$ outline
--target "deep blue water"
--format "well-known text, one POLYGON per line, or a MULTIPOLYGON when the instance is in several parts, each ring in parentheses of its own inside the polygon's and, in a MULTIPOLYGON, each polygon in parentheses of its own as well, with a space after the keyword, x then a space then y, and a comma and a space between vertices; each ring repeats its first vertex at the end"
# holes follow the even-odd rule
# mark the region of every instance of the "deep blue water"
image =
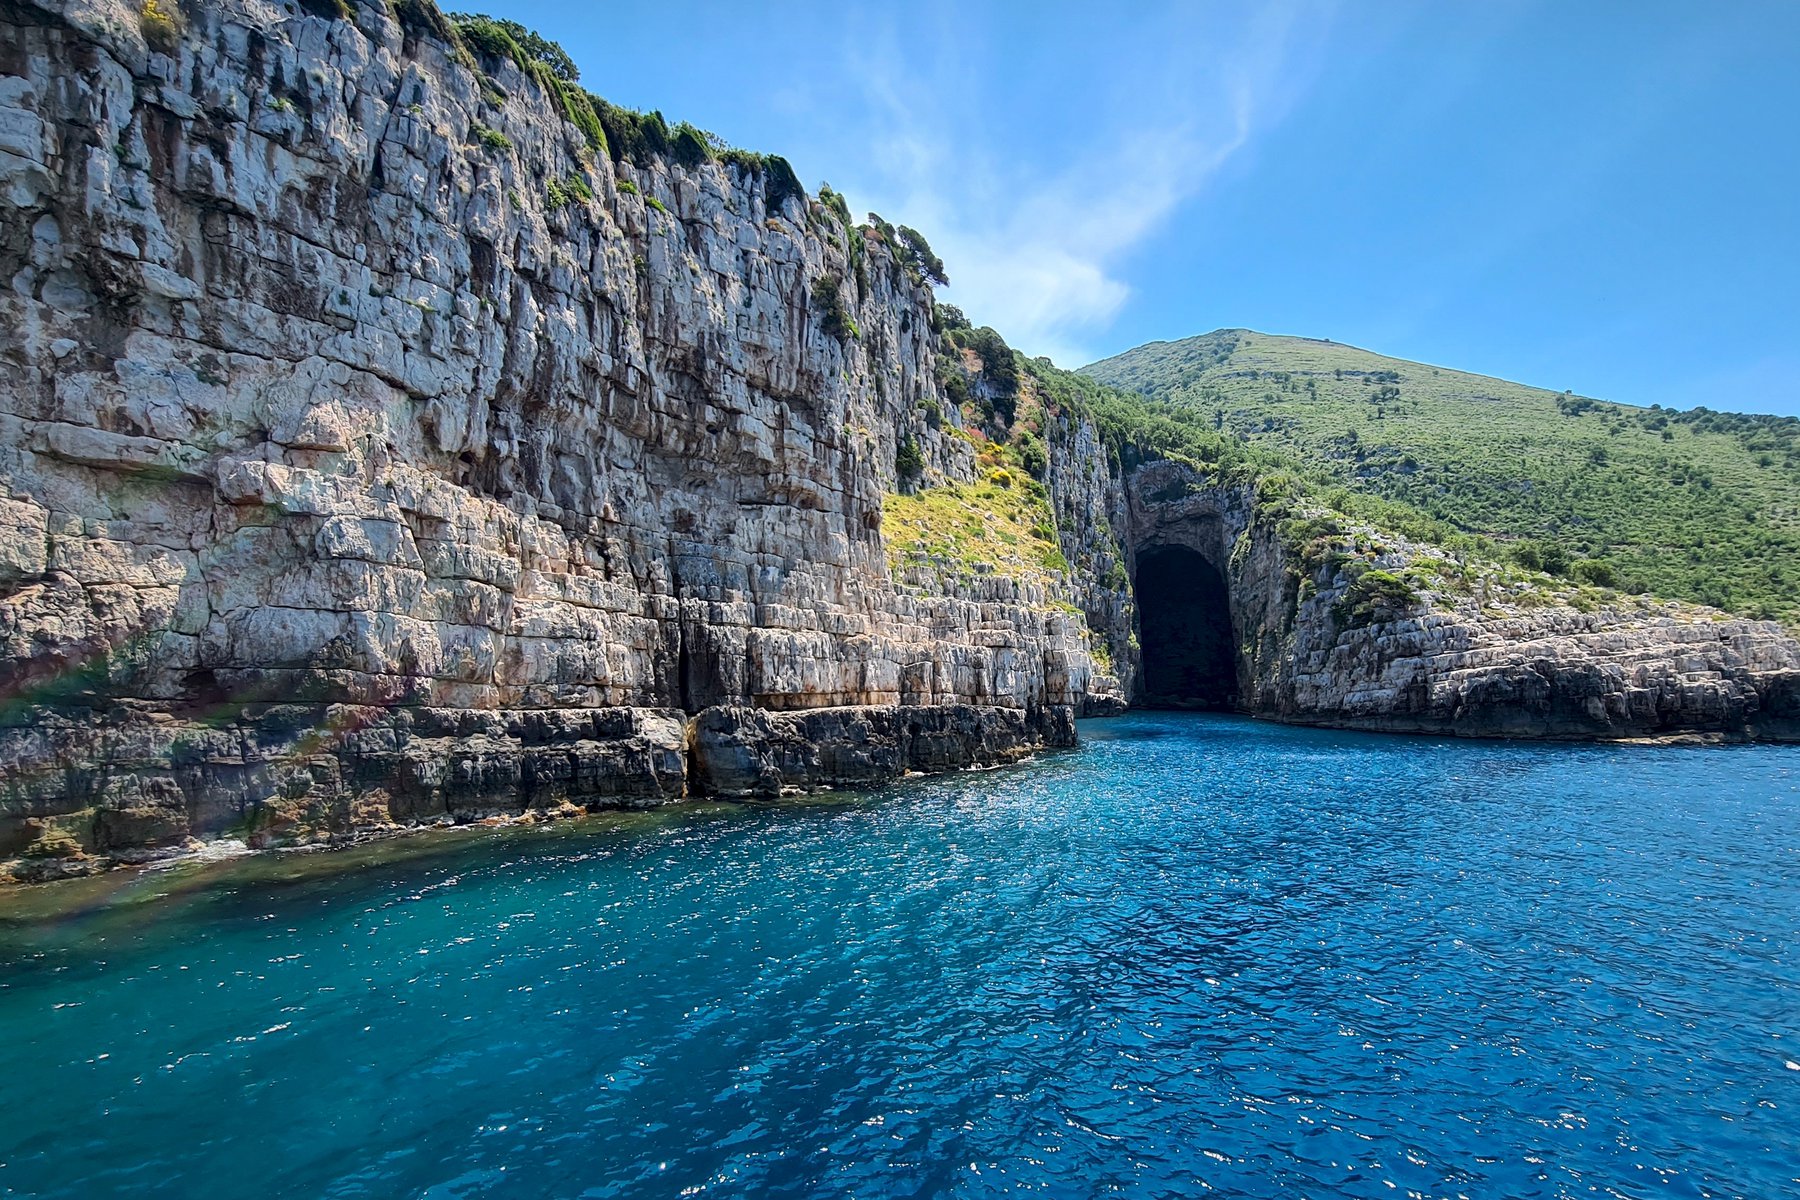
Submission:
POLYGON ((1144 715, 1086 727, 1084 747, 1015 769, 910 783, 884 793, 764 807, 712 806, 534 830, 422 836, 363 850, 124 876, 0 897, 0 1195, 85 1197, 1266 1196, 1800 1196, 1800 748, 1670 748, 1487 744, 1308 731, 1218 717, 1144 715))

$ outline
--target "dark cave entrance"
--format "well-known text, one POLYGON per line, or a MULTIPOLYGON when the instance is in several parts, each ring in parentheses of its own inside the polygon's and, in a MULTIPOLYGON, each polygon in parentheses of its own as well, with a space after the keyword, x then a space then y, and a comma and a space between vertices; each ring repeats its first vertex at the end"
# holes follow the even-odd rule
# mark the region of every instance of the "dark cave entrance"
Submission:
POLYGON ((1237 662, 1227 588, 1221 573, 1199 553, 1180 547, 1152 547, 1140 552, 1137 559, 1136 592, 1140 633, 1141 665, 1136 703, 1145 707, 1229 710, 1237 706, 1237 662))

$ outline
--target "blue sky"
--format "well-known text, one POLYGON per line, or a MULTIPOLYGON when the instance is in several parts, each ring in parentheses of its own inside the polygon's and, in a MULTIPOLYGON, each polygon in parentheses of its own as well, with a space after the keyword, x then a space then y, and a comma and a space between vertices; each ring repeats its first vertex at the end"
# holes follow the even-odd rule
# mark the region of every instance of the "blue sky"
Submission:
POLYGON ((811 189, 828 180, 862 210, 920 228, 945 260, 953 284, 944 295, 1027 351, 1072 366, 1146 342, 1233 326, 1327 338, 1409 358, 1632 403, 1800 414, 1800 1, 1618 3, 1434 2, 1124 5, 928 3, 750 5, 677 0, 639 5, 493 0, 490 8, 562 42, 583 69, 583 85, 615 102, 693 121, 740 146, 786 154, 811 189))

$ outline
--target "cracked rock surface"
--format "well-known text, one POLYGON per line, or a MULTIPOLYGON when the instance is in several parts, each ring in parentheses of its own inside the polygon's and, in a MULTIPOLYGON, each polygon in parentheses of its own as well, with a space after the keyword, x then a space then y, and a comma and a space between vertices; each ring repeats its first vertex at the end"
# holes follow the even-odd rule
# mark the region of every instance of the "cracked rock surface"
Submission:
MULTIPOLYGON (((890 579, 879 524, 900 441, 914 437, 929 481, 970 477, 971 445, 923 416, 938 396, 928 294, 874 241, 857 267, 843 229, 803 197, 772 197, 763 172, 720 163, 631 165, 593 152, 538 85, 509 61, 479 75, 369 2, 335 21, 262 0, 196 5, 172 54, 145 44, 134 5, 96 0, 0 3, 0 319, 0 684, 15 701, 0 730, 0 856, 51 863, 166 847, 233 829, 267 841, 531 807, 658 801, 688 792, 688 720, 698 713, 900 706, 1011 714, 950 723, 967 742, 945 762, 1006 758, 1062 738, 1091 671, 1081 617, 1002 577, 935 595, 890 579), (823 279, 854 319, 856 336, 833 336, 815 295, 823 279), (550 187, 580 175, 593 199, 550 187)), ((780 787, 867 780, 938 752, 909 752, 785 764, 780 787)))
MULTIPOLYGON (((1303 567, 1253 493, 1170 462, 1122 462, 1081 419, 1052 414, 1046 480, 1066 570, 1033 579, 892 569, 881 525, 901 445, 915 445, 924 485, 976 480, 976 444, 938 383, 932 296, 877 236, 855 243, 829 207, 776 186, 766 163, 613 159, 594 148, 537 80, 506 60, 471 66, 373 0, 336 19, 268 0, 191 4, 184 35, 166 51, 145 43, 136 6, 116 0, 0 0, 0 723, 0 878, 46 879, 235 838, 253 846, 331 842, 425 823, 545 817, 708 794, 750 797, 1004 762, 1074 740, 1073 717, 1119 711, 1142 676, 1134 576, 1140 552, 1178 546, 1204 556, 1227 582, 1241 706, 1261 716, 1367 728, 1499 736, 1800 736, 1800 651, 1780 627, 1677 608, 1508 609, 1445 593, 1353 623, 1339 616, 1354 581, 1334 567, 1303 567)), ((1377 565, 1398 571, 1431 552, 1390 537, 1377 565)))

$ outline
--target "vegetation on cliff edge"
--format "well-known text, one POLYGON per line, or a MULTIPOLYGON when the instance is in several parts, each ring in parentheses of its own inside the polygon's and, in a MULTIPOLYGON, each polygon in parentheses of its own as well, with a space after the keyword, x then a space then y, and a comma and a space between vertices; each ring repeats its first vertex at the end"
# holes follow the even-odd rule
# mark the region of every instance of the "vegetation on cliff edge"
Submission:
MULTIPOLYGON (((952 306, 939 305, 932 325, 942 340, 938 383, 980 446, 984 479, 891 498, 894 554, 934 557, 972 571, 982 559, 978 527, 998 536, 992 570, 1022 578, 1063 570, 1046 492, 1050 440, 1067 431, 1066 416, 1093 422, 1117 471, 1156 457, 1186 462, 1210 480, 1247 485, 1284 529, 1331 512, 1346 522, 1333 544, 1381 529, 1440 548, 1454 567, 1429 579, 1363 566, 1376 574, 1362 592, 1391 606, 1407 603, 1416 586, 1482 587, 1482 593, 1587 606, 1620 591, 1686 598, 1740 612, 1796 621, 1800 610, 1800 420, 1631 408, 1382 357, 1336 344, 1231 331, 1146 346, 1074 373, 1018 355, 993 328, 975 327, 952 306)), ((579 87, 579 69, 561 46, 512 21, 476 14, 443 15, 430 0, 390 0, 408 34, 443 39, 457 59, 484 73, 507 59, 544 89, 597 152, 641 166, 665 158, 685 167, 716 161, 763 177, 770 214, 807 193, 784 158, 734 149, 709 132, 614 105, 579 87)), ((865 245, 873 238, 890 246, 892 267, 920 287, 947 282, 944 265, 918 231, 873 216, 857 225, 842 195, 823 185, 802 219, 840 227, 858 297, 867 291, 865 245)), ((810 296, 827 333, 847 342, 860 336, 835 280, 821 279, 810 296)), ((585 179, 575 175, 546 184, 551 208, 591 197, 585 179)), ((918 449, 903 442, 895 462, 904 483, 919 473, 918 449)), ((508 150, 504 133, 479 126, 472 134, 487 149, 508 150)), ((1317 549, 1318 535, 1294 535, 1303 558, 1317 549)), ((489 81, 490 104, 504 104, 505 94, 489 81)), ((1378 562, 1380 547, 1353 552, 1378 562)), ((940 427, 934 399, 927 423, 940 427)))
POLYGON ((1043 485, 1025 474, 1004 447, 988 445, 977 456, 979 475, 974 482, 941 484, 909 494, 889 493, 883 503, 882 532, 891 570, 898 578, 911 569, 923 568, 941 577, 964 578, 993 575, 1039 584, 1051 595, 1060 589, 1067 564, 1058 545, 1048 494, 1043 485))
POLYGON ((1550 573, 1539 563, 1520 562, 1504 543, 1465 531, 1403 502, 1354 491, 1278 448, 1238 437, 1199 418, 1191 409, 1119 389, 1036 358, 1017 360, 1024 381, 1018 403, 1020 412, 1040 411, 1045 438, 1065 437, 1076 420, 1089 422, 1100 435, 1114 475, 1149 461, 1166 460, 1186 465, 1205 486, 1245 487, 1260 515, 1288 547, 1302 599, 1314 592, 1321 581, 1341 577, 1346 592, 1333 611, 1340 624, 1356 625, 1403 615, 1425 600, 1472 607, 1491 617, 1557 605, 1581 611, 1657 608, 1675 616, 1690 610, 1626 594, 1607 582, 1550 573))
POLYGON ((1687 599, 1750 615, 1800 621, 1800 419, 1626 406, 1381 356, 1335 343, 1233 330, 1145 346, 1082 369, 1085 375, 1137 393, 1162 418, 1207 430, 1250 451, 1283 455, 1348 506, 1441 527, 1420 530, 1430 541, 1472 535, 1520 567, 1573 581, 1687 599))

